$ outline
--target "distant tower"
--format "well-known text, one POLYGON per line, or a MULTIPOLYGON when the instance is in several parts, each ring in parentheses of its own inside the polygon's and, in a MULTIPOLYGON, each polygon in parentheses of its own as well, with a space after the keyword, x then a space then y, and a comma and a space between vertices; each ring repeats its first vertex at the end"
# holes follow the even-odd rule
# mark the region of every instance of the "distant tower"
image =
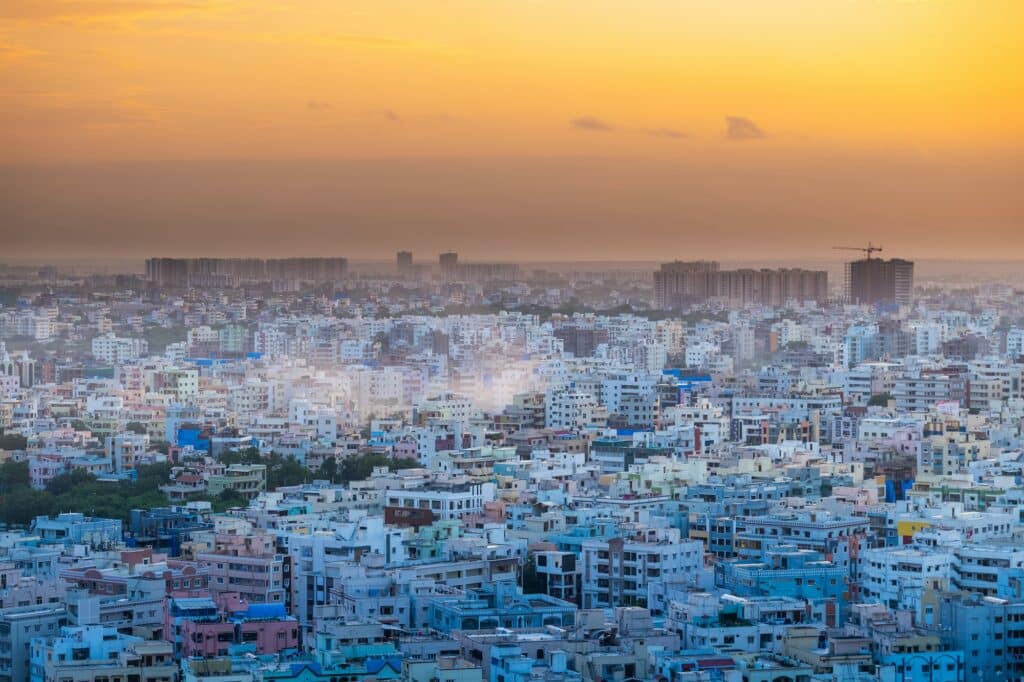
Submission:
POLYGON ((850 302, 864 304, 874 304, 879 303, 888 304, 907 305, 911 303, 913 290, 914 262, 900 259, 885 260, 876 258, 866 258, 848 263, 848 288, 847 297, 850 302))
POLYGON ((396 258, 397 269, 402 272, 410 270, 413 265, 413 256, 412 252, 406 251, 398 251, 396 258))
POLYGON ((441 253, 439 257, 439 263, 441 272, 444 279, 449 280, 454 279, 458 266, 458 254, 454 252, 441 253))

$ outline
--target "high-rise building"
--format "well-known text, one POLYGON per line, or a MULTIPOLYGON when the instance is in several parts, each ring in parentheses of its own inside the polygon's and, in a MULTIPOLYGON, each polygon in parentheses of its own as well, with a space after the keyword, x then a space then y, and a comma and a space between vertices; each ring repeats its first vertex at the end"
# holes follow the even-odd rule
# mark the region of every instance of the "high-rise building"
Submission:
POLYGON ((397 269, 401 272, 411 269, 413 265, 413 256, 412 252, 406 251, 398 251, 396 257, 396 261, 397 269))
POLYGON ((673 261, 675 262, 662 264, 659 270, 654 273, 656 307, 663 309, 675 308, 688 303, 696 303, 704 300, 707 295, 708 277, 711 273, 719 271, 719 263, 715 261, 673 261))
POLYGON ((146 260, 146 276, 148 280, 162 286, 180 287, 193 286, 222 286, 244 281, 299 280, 325 282, 341 279, 347 272, 347 259, 330 257, 260 259, 256 258, 154 258, 146 260))
POLYGON ((914 262, 898 259, 865 258, 847 263, 847 300, 853 303, 866 304, 874 304, 878 303, 908 305, 912 299, 914 262))
POLYGON ((825 301, 828 294, 826 272, 797 269, 754 269, 720 270, 717 262, 710 261, 683 262, 677 261, 663 265, 654 275, 655 287, 655 305, 661 309, 675 309, 708 301, 715 301, 733 305, 759 304, 768 305, 779 305, 789 300, 810 301, 825 301))
POLYGON ((439 264, 442 275, 445 279, 454 279, 458 266, 458 254, 454 252, 448 252, 439 254, 439 264))
POLYGON ((442 279, 447 282, 463 281, 468 282, 515 281, 519 275, 519 265, 512 263, 460 263, 456 252, 446 252, 439 255, 439 263, 442 279))

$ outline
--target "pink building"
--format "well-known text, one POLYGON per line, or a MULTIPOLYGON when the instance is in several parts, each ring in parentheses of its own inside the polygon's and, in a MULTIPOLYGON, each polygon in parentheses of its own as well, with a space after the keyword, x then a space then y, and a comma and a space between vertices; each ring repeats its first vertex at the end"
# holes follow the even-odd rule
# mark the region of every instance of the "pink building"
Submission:
POLYGON ((222 593, 215 599, 171 599, 168 606, 166 630, 174 642, 176 655, 183 657, 206 657, 227 655, 232 645, 250 645, 256 654, 275 654, 298 647, 298 621, 287 614, 283 604, 248 604, 236 593, 222 593))
POLYGON ((290 575, 291 561, 290 556, 275 553, 274 537, 264 533, 250 534, 216 533, 213 551, 201 552, 195 556, 199 564, 209 572, 211 594, 216 595, 227 592, 237 593, 250 604, 281 604, 288 608, 292 602, 290 592, 286 587, 286 576, 290 575))
POLYGON ((116 568, 102 568, 83 566, 65 569, 60 573, 63 579, 95 594, 112 595, 123 595, 128 593, 130 585, 139 580, 162 580, 165 585, 165 594, 170 597, 205 596, 209 595, 209 576, 206 570, 190 562, 168 559, 164 554, 153 554, 151 547, 121 551, 121 563, 116 568))

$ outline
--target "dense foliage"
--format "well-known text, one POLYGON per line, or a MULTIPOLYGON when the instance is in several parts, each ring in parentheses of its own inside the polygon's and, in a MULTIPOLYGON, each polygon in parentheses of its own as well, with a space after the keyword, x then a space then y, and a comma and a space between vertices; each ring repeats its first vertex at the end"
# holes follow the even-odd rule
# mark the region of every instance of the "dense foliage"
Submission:
MULTIPOLYGON (((91 474, 79 470, 53 478, 44 491, 31 489, 28 463, 10 461, 0 465, 0 524, 27 526, 37 516, 68 512, 79 512, 92 516, 120 519, 127 522, 131 509, 166 506, 169 502, 159 488, 168 482, 172 465, 165 463, 137 467, 135 481, 101 481, 91 474)), ((226 464, 267 464, 268 489, 302 484, 317 479, 344 482, 367 479, 376 466, 387 466, 391 470, 419 466, 415 460, 391 458, 384 454, 372 453, 351 456, 339 462, 329 457, 320 471, 312 472, 293 457, 273 453, 265 457, 255 448, 224 453, 219 460, 226 464)), ((216 512, 244 505, 246 500, 236 491, 226 490, 219 495, 196 498, 209 501, 216 512)))
POLYGON ((13 525, 28 525, 36 516, 67 512, 81 512, 88 515, 127 520, 130 510, 136 508, 145 508, 167 505, 167 500, 158 487, 167 481, 170 467, 167 463, 140 467, 135 481, 99 481, 91 474, 79 470, 53 478, 45 490, 35 490, 30 487, 27 462, 7 462, 0 471, 0 522, 13 525))
POLYGON ((27 446, 27 439, 25 436, 18 434, 4 434, 0 436, 0 450, 24 450, 27 446))

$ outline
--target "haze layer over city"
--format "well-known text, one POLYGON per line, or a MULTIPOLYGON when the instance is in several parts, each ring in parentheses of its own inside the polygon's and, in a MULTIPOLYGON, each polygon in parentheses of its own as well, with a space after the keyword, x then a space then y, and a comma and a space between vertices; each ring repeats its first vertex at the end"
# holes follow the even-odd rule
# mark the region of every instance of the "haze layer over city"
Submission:
POLYGON ((1024 679, 1024 64, 1024 4, 1002 0, 486 0, 246 0, 19 0, 0 5, 0 682, 1010 682, 1024 679))

